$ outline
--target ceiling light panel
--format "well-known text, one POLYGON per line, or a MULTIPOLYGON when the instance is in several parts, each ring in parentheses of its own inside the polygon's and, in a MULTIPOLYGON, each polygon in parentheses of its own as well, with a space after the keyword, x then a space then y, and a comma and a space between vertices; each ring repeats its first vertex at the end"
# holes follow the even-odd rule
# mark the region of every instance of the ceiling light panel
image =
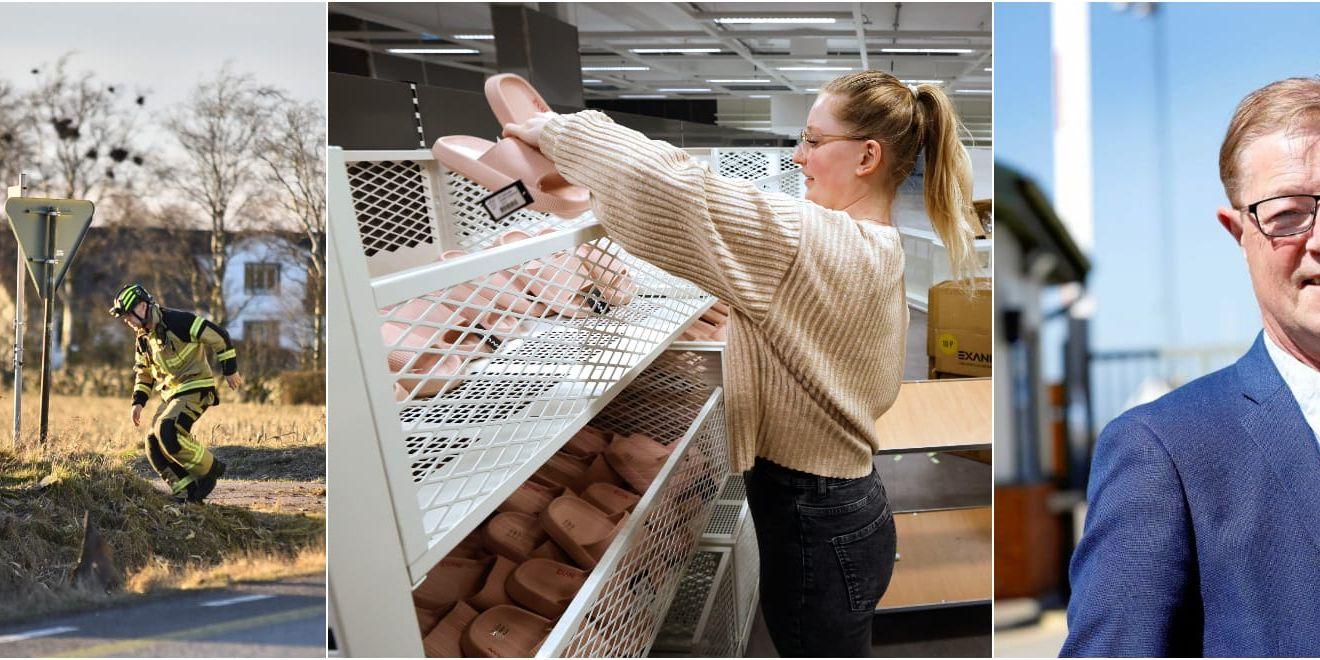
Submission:
POLYGON ((479 50, 464 48, 390 48, 387 52, 398 54, 424 54, 445 55, 478 54, 479 50))

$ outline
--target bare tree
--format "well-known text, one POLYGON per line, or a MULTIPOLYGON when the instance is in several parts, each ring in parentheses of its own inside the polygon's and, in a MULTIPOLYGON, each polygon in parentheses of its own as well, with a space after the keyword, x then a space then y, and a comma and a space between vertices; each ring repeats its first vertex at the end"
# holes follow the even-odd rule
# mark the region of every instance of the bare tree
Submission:
POLYGON ((269 129, 260 142, 258 152, 278 193, 276 198, 305 240, 306 244, 290 243, 292 260, 302 265, 306 272, 305 291, 311 307, 311 344, 305 353, 304 366, 318 370, 324 366, 325 233, 326 227, 325 166, 326 124, 324 112, 318 104, 285 99, 273 117, 269 129))
POLYGON ((34 137, 26 128, 31 125, 30 114, 26 98, 19 94, 10 81, 0 80, 0 187, 18 184, 18 175, 26 168, 34 168, 37 164, 35 159, 36 149, 34 137))
POLYGON ((206 272, 209 312, 216 324, 225 325, 233 315, 227 306, 224 284, 234 233, 244 226, 250 207, 261 198, 268 182, 261 176, 258 148, 271 112, 271 100, 279 96, 278 91, 259 86, 250 75, 234 73, 227 64, 212 78, 198 84, 180 110, 166 121, 167 128, 173 133, 184 153, 183 162, 172 170, 171 184, 184 198, 201 209, 210 235, 209 267, 206 272))
MULTIPOLYGON (((145 160, 135 140, 137 122, 146 104, 144 92, 129 92, 121 86, 103 81, 90 71, 75 73, 70 68, 71 54, 66 54, 53 64, 43 64, 31 70, 38 82, 23 100, 28 112, 27 138, 34 142, 36 153, 36 168, 49 195, 66 198, 93 199, 109 185, 120 189, 131 189, 135 175, 145 160)), ((66 277, 58 304, 58 354, 54 363, 62 368, 74 338, 74 318, 71 306, 73 277, 71 271, 66 277)))

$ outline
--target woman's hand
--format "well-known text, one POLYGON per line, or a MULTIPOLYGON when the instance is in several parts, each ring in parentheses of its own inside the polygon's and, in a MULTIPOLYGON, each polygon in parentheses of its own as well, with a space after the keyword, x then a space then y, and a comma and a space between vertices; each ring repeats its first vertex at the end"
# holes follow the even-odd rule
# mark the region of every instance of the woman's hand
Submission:
POLYGON ((521 123, 510 123, 504 125, 503 136, 516 138, 534 148, 539 149, 541 132, 547 122, 559 114, 552 112, 541 112, 521 123))

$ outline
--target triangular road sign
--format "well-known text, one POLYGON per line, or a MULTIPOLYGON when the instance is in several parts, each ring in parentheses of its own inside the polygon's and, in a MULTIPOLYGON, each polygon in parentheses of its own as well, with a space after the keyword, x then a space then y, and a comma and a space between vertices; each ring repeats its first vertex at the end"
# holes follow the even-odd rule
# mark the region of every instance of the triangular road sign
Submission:
POLYGON ((16 238, 24 254, 30 274, 42 298, 51 295, 48 267, 54 269, 54 285, 57 289, 63 279, 76 252, 85 236, 94 212, 94 206, 91 201, 22 197, 12 197, 6 201, 5 210, 16 238))

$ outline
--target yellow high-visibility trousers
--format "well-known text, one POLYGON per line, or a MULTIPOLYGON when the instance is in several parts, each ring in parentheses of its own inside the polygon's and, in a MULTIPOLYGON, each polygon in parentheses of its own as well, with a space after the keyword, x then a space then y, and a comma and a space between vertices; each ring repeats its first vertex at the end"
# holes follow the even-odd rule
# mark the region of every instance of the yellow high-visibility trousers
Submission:
POLYGON ((195 480, 209 473, 214 463, 214 456, 194 438, 190 432, 197 419, 215 402, 215 394, 210 390, 199 390, 181 394, 161 404, 153 420, 153 432, 147 436, 146 445, 148 458, 154 468, 171 487, 173 493, 179 493, 195 480))

